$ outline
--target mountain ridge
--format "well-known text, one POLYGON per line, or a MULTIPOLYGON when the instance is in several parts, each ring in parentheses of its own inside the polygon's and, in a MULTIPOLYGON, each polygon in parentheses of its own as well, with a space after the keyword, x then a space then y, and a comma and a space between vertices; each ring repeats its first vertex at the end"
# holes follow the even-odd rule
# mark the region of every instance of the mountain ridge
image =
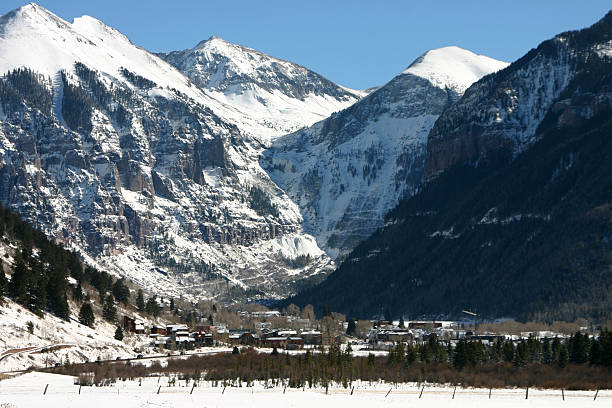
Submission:
POLYGON ((612 12, 588 29, 564 33, 542 44, 503 70, 484 77, 469 88, 460 100, 442 113, 430 131, 425 174, 427 181, 418 193, 401 201, 387 216, 385 225, 357 247, 323 283, 281 303, 314 304, 320 312, 325 306, 358 317, 375 317, 385 309, 393 315, 414 318, 458 318, 464 309, 474 311, 483 318, 515 317, 524 320, 572 320, 582 316, 605 322, 612 313, 612 266, 609 255, 611 185, 609 164, 612 105, 612 60, 608 51, 612 34, 612 12), (433 154, 448 161, 427 163, 433 154), (466 153, 461 147, 477 146, 466 153), (524 144, 508 143, 515 140, 524 144))
POLYGON ((272 178, 299 204, 304 215, 307 230, 317 238, 317 242, 334 258, 341 257, 383 224, 385 214, 392 209, 403 196, 414 194, 421 185, 428 133, 438 116, 459 98, 468 81, 480 74, 504 67, 506 63, 483 57, 457 47, 448 47, 426 52, 401 73, 354 105, 310 127, 277 139, 266 152, 262 162, 272 178), (443 71, 452 66, 458 74, 456 78, 443 71), (437 73, 436 66, 445 68, 437 73))

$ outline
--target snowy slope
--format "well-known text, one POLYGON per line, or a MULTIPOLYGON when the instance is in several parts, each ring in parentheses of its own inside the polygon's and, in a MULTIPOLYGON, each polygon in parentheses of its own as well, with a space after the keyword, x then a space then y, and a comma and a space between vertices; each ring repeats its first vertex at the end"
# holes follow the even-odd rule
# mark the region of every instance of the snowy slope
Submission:
POLYGON ((0 305, 0 371, 10 371, 27 369, 31 367, 39 367, 52 366, 56 363, 69 361, 73 362, 94 361, 99 357, 103 359, 109 359, 135 357, 134 348, 148 344, 146 336, 125 336, 124 341, 118 341, 114 339, 116 326, 102 320, 97 321, 96 328, 91 328, 78 323, 78 308, 72 307, 74 313, 69 322, 65 321, 47 313, 41 318, 11 300, 3 299, 0 305), (33 333, 29 333, 27 326, 28 321, 33 323, 33 333))
POLYGON ((129 67, 131 71, 155 82, 161 87, 172 87, 196 99, 201 98, 201 92, 194 86, 179 72, 159 58, 132 44, 127 37, 93 17, 85 16, 74 19, 73 23, 67 22, 35 3, 31 3, 1 17, 0 22, 2 29, 0 39, 0 72, 4 73, 16 67, 26 67, 52 78, 60 70, 72 70, 75 62, 81 62, 102 72, 119 77, 120 67, 129 67))
POLYGON ((332 113, 349 106, 368 93, 361 91, 356 91, 344 88, 297 64, 275 58, 246 47, 229 43, 219 37, 212 37, 189 49, 159 55, 180 70, 209 95, 223 104, 236 109, 234 121, 243 130, 260 138, 264 141, 312 124, 327 117, 332 113))
POLYGON ((584 84, 583 89, 595 85, 609 70, 601 65, 610 58, 612 30, 612 13, 608 13, 605 17, 590 27, 577 31, 565 32, 545 41, 507 68, 480 81, 468 90, 463 98, 440 118, 431 132, 427 152, 426 177, 431 178, 457 163, 477 163, 486 157, 514 156, 531 146, 536 140, 538 126, 542 123, 547 113, 559 97, 570 98, 572 90, 567 87, 578 74, 592 72, 593 78, 584 84))
MULTIPOLYGON (((196 297, 234 298, 260 296, 282 296, 293 292, 302 279, 330 270, 331 261, 303 229, 299 208, 273 183, 258 163, 264 146, 257 130, 263 128, 233 106, 224 105, 164 60, 132 44, 123 34, 86 15, 68 23, 38 5, 30 4, 0 17, 0 73, 24 66, 43 76, 38 86, 53 104, 44 107, 7 78, 1 79, 17 99, 5 98, 0 106, 0 200, 55 239, 79 250, 89 261, 115 273, 125 275, 153 290, 196 297), (263 204, 253 202, 248 192, 256 185, 272 210, 256 211, 263 204), (309 255, 310 263, 296 268, 292 260, 301 255, 309 255)), ((339 95, 338 108, 357 98, 334 85, 339 95)))
POLYGON ((277 139, 262 161, 273 179, 298 203, 305 217, 305 226, 316 238, 320 246, 333 258, 344 254, 382 225, 384 215, 395 206, 404 195, 413 193, 421 186, 428 133, 441 113, 458 99, 472 82, 484 75, 505 67, 506 63, 472 53, 457 47, 447 47, 426 52, 407 69, 388 83, 349 108, 311 127, 277 139))
POLYGON ((433 85, 443 89, 447 87, 452 89, 458 94, 463 94, 470 85, 484 76, 497 71, 507 66, 507 63, 482 55, 477 55, 470 51, 454 46, 447 47, 431 50, 425 53, 409 66, 402 74, 412 74, 423 78, 427 80, 433 85))

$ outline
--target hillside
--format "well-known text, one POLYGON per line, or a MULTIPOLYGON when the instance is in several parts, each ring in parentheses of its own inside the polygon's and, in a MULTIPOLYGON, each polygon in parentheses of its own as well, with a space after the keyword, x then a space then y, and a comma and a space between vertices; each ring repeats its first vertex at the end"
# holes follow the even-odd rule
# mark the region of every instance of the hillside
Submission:
POLYGON ((9 211, 0 207, 0 371, 22 370, 31 367, 51 366, 57 363, 91 361, 98 359, 114 359, 118 357, 135 357, 134 348, 146 344, 146 339, 126 333, 122 342, 114 339, 116 324, 103 318, 101 297, 106 297, 106 292, 120 294, 113 302, 118 319, 123 313, 140 315, 143 321, 152 322, 152 318, 136 311, 130 305, 130 293, 126 286, 119 292, 111 289, 116 282, 108 275, 89 269, 84 271, 76 255, 49 241, 41 232, 36 230, 9 211), (95 322, 90 326, 80 323, 79 315, 81 306, 89 301, 90 296, 95 322), (108 282, 108 287, 101 292, 96 288, 102 288, 102 281, 108 282), (127 292, 127 298, 120 297, 127 292))
POLYGON ((427 136, 439 115, 457 101, 468 87, 482 76, 503 68, 508 64, 456 47, 446 47, 426 52, 392 80, 355 104, 306 129, 278 138, 264 154, 262 164, 272 178, 300 207, 306 230, 314 236, 322 249, 333 258, 342 257, 383 224, 385 215, 404 197, 414 194, 420 186, 423 178, 427 136))
POLYGON ((462 99, 439 118, 429 135, 426 167, 429 181, 416 196, 402 201, 387 217, 385 226, 353 251, 340 267, 321 284, 287 301, 300 305, 311 303, 356 316, 375 316, 388 309, 394 316, 421 317, 460 316, 462 310, 471 310, 486 318, 507 317, 572 320, 580 315, 602 320, 612 313, 612 260, 610 250, 612 183, 610 163, 612 152, 612 64, 609 53, 612 13, 589 29, 563 34, 545 43, 504 70, 484 78, 468 89, 462 99), (521 96, 509 106, 495 102, 515 93, 521 96), (547 75, 565 71, 563 85, 547 75), (502 106, 503 114, 490 107, 502 106))
MULTIPOLYGON (((220 100, 158 56, 132 44, 127 37, 96 19, 84 15, 69 23, 36 4, 29 4, 0 17, 0 154, 0 203, 20 214, 51 238, 79 252, 90 264, 119 276, 124 276, 149 289, 175 295, 228 300, 283 296, 294 292, 310 278, 318 279, 331 269, 332 261, 303 229, 301 212, 288 196, 273 183, 257 162, 270 136, 262 131, 271 129, 254 122, 220 100)), ((321 79, 321 83, 342 98, 327 107, 338 109, 357 100, 357 96, 321 79)), ((324 88, 313 89, 326 99, 324 88)), ((303 126, 301 119, 297 118, 294 126, 303 126)))

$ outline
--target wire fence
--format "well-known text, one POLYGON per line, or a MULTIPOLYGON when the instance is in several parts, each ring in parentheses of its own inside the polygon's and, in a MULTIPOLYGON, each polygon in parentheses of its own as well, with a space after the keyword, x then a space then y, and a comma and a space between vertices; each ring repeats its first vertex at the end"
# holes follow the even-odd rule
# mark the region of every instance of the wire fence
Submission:
POLYGON ((289 388, 285 385, 273 385, 259 381, 250 386, 226 386, 208 381, 187 381, 165 377, 149 378, 121 381, 104 386, 85 386, 69 382, 69 378, 57 383, 34 383, 7 381, 0 381, 0 402, 10 400, 11 396, 27 395, 54 396, 79 395, 83 397, 99 395, 166 395, 173 394, 218 396, 218 398, 231 394, 259 394, 263 395, 309 393, 337 396, 345 395, 347 399, 363 396, 378 397, 382 400, 394 399, 419 400, 460 400, 467 399, 490 400, 585 401, 593 401, 602 405, 612 407, 612 390, 560 390, 530 388, 520 389, 516 388, 490 389, 431 385, 425 384, 408 384, 392 385, 381 383, 358 383, 345 387, 340 384, 334 384, 324 388, 316 387, 289 388))

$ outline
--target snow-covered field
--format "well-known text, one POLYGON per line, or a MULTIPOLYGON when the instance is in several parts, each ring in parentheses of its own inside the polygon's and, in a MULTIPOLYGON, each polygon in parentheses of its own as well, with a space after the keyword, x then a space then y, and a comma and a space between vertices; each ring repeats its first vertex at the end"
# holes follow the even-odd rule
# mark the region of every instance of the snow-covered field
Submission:
POLYGON ((16 408, 40 406, 69 408, 87 406, 91 408, 113 406, 122 407, 268 407, 274 406, 291 407, 336 407, 347 406, 356 407, 448 407, 559 407, 580 407, 584 406, 609 407, 612 403, 612 390, 600 390, 594 402, 594 391, 566 391, 564 402, 560 390, 529 390, 529 399, 525 399, 525 389, 494 389, 489 399, 489 389, 457 389, 453 400, 453 387, 426 385, 420 398, 421 388, 416 384, 405 384, 395 387, 385 384, 357 384, 351 396, 351 389, 330 388, 327 395, 324 389, 303 389, 265 388, 260 384, 253 387, 234 388, 213 387, 210 383, 203 382, 192 390, 192 383, 188 384, 181 380, 173 387, 168 387, 168 377, 143 379, 140 386, 139 380, 120 382, 110 387, 82 387, 79 395, 79 386, 74 384, 73 377, 33 372, 0 382, 0 408, 16 408))

